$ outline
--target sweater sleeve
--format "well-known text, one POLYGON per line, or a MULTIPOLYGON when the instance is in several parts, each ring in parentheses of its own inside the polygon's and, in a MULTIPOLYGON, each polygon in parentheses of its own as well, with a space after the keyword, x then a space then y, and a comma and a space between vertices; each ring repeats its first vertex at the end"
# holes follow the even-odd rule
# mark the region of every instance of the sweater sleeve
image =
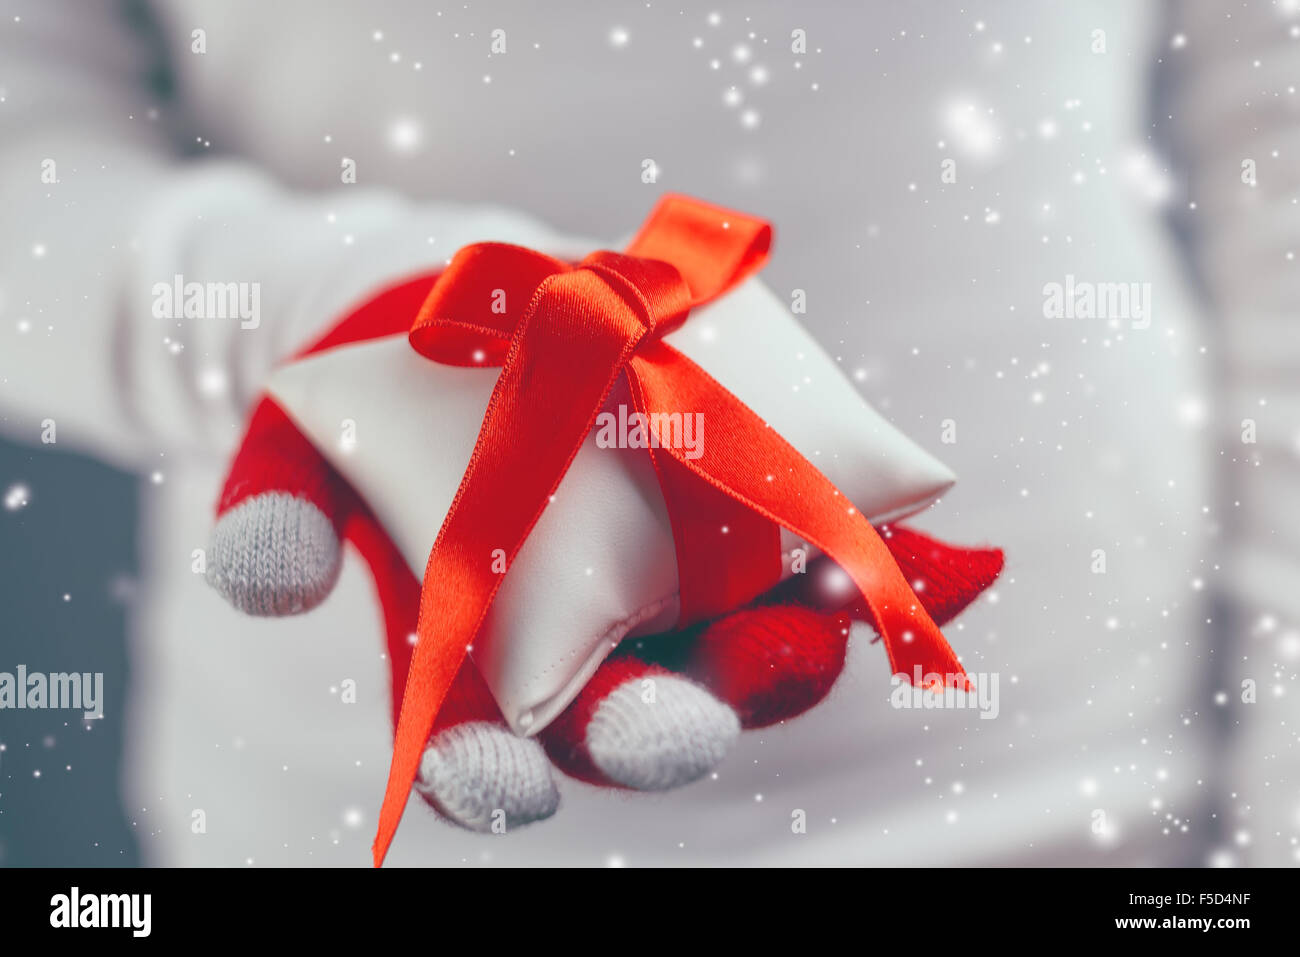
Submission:
POLYGON ((1299 571, 1300 535, 1294 520, 1300 497, 1286 471, 1293 468, 1300 435, 1296 425, 1300 404, 1300 324, 1294 308, 1300 288, 1300 209, 1297 204, 1300 170, 1293 155, 1300 138, 1300 115, 1296 113, 1297 45, 1300 41, 1300 6, 1250 3, 1234 8, 1197 0, 1170 6, 1169 44, 1163 63, 1166 91, 1158 108, 1174 161, 1187 185, 1187 201, 1177 213, 1193 267, 1207 297, 1216 325, 1212 362, 1217 374, 1217 392, 1213 404, 1226 547, 1233 560, 1225 564, 1226 585, 1243 598, 1300 616, 1293 584, 1299 571))
POLYGON ((238 157, 214 158, 186 132, 185 102, 168 94, 167 64, 142 5, 19 0, 0 24, 0 414, 0 431, 20 442, 56 441, 128 468, 154 468, 160 455, 225 456, 238 440, 244 416, 269 369, 372 288, 444 260, 462 243, 491 237, 540 242, 543 230, 518 215, 497 210, 413 203, 393 193, 350 185, 311 194, 294 193, 238 157))
POLYGON ((1218 721, 1220 792, 1227 795, 1220 816, 1238 840, 1210 859, 1272 866, 1295 864, 1294 842, 1296 777, 1279 776, 1279 756, 1294 750, 1297 704, 1283 686, 1296 654, 1296 626, 1300 619, 1300 492, 1295 479, 1300 440, 1300 319, 1295 310, 1300 287, 1300 167, 1295 156, 1300 139, 1297 99, 1300 4, 1256 2, 1232 5, 1191 0, 1171 5, 1158 118, 1188 192, 1178 217, 1194 271, 1206 294, 1214 324, 1209 342, 1217 386, 1209 403, 1218 495, 1212 505, 1218 529, 1210 591, 1219 644, 1207 662, 1223 715, 1218 721))

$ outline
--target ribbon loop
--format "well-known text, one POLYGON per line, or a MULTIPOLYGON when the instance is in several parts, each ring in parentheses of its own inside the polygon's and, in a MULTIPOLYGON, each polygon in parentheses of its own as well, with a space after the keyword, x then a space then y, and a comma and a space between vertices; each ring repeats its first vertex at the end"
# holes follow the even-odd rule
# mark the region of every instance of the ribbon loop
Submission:
POLYGON ((567 272, 571 267, 559 259, 521 247, 502 243, 478 243, 459 249, 432 289, 411 326, 408 339, 417 352, 438 363, 461 366, 501 366, 515 331, 540 284, 552 274, 567 272))
POLYGON ((667 195, 654 209, 626 251, 631 256, 670 262, 678 269, 691 292, 695 306, 718 297, 760 269, 767 261, 772 239, 772 227, 763 220, 683 196, 667 195))

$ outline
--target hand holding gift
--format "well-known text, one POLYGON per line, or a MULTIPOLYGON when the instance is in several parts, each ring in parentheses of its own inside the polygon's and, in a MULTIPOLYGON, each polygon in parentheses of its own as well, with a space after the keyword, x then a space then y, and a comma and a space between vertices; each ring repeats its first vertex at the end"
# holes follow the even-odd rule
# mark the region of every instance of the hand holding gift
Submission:
POLYGON ((520 247, 491 243, 461 249, 441 277, 423 276, 389 289, 354 312, 273 379, 234 465, 220 504, 209 577, 232 602, 253 613, 286 614, 319 604, 337 576, 340 538, 352 540, 373 568, 386 618, 398 724, 395 751, 375 851, 382 862, 413 782, 448 818, 487 830, 501 814, 511 826, 551 814, 557 801, 546 756, 565 771, 596 783, 655 789, 683 784, 716 766, 739 729, 792 717, 824 696, 842 665, 848 616, 760 599, 815 551, 827 553, 852 579, 859 611, 877 627, 894 672, 933 674, 960 684, 965 674, 931 618, 953 615, 997 576, 1000 552, 952 549, 896 527, 883 538, 872 527, 926 507, 952 483, 950 473, 870 411, 778 301, 748 277, 765 262, 771 233, 762 221, 686 199, 668 196, 624 254, 596 252, 575 265, 520 247), (610 444, 611 420, 639 430, 610 444), (621 641, 675 629, 678 636, 630 642, 613 654, 621 641), (685 441, 687 421, 704 423, 697 441, 685 441))

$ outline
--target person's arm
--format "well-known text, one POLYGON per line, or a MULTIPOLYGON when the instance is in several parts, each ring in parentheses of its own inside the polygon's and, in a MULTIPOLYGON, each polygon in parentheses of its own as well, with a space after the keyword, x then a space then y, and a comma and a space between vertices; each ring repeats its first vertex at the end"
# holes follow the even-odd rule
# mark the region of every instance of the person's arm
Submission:
MULTIPOLYGON (((1247 828, 1270 834, 1294 816, 1292 780, 1276 779, 1276 758, 1293 746, 1295 706, 1275 691, 1277 662, 1288 657, 1300 614, 1300 484, 1295 480, 1300 439, 1300 191, 1300 94, 1300 7, 1259 1, 1232 5, 1196 0, 1170 4, 1154 126, 1164 139, 1185 192, 1173 218, 1184 239, 1189 262, 1206 295, 1213 323, 1206 360, 1215 372, 1215 392, 1206 398, 1217 487, 1211 519, 1218 528, 1213 566, 1206 569, 1218 642, 1208 661, 1210 686, 1223 693, 1221 720, 1212 723, 1220 749, 1221 794, 1233 793, 1234 800, 1220 809, 1225 829, 1247 828)), ((1251 855, 1253 864, 1294 864, 1294 848, 1262 833, 1249 851, 1218 852, 1251 855)))
POLYGON ((226 454, 239 440, 242 421, 269 368, 377 286, 444 259, 466 241, 514 236, 542 243, 540 228, 513 214, 411 204, 392 194, 348 184, 313 196, 290 192, 244 161, 205 157, 202 145, 182 149, 185 103, 167 97, 167 54, 140 4, 21 0, 8 4, 0 28, 0 420, 0 432, 19 441, 38 443, 53 421, 56 441, 134 468, 159 468, 161 452, 226 454), (185 315, 186 288, 175 302, 176 279, 204 284, 204 316, 185 315), (234 283, 244 309, 245 318, 214 316, 234 283))
POLYGON ((1170 47, 1163 52, 1163 94, 1157 99, 1157 125, 1187 191, 1175 218, 1214 316, 1216 339, 1210 361, 1217 374, 1218 393, 1209 404, 1215 418, 1224 538, 1237 559, 1225 567, 1226 582, 1240 594, 1300 616, 1293 586, 1300 569, 1300 536, 1293 518, 1300 503, 1293 474, 1300 437, 1295 418, 1300 410, 1300 321, 1295 314, 1300 297, 1300 163, 1300 120, 1295 89, 1300 79, 1300 10, 1261 1, 1232 7, 1198 0, 1169 6, 1170 47))

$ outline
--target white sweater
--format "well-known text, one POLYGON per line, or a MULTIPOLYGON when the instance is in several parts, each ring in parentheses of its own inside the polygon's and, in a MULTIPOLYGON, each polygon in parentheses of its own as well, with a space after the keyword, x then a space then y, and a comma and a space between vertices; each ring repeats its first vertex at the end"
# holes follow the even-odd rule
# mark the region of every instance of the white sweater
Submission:
MULTIPOLYGON (((1283 12, 1251 3, 1226 25, 1188 4, 1173 27, 1131 2, 1001 6, 980 18, 945 4, 798 9, 774 0, 718 5, 720 17, 635 2, 606 11, 578 2, 486 5, 161 2, 124 5, 4 1, 0 28, 0 421, 7 435, 35 443, 47 418, 65 443, 146 475, 146 585, 134 614, 127 797, 149 862, 172 864, 365 864, 391 743, 377 610, 358 562, 323 608, 297 620, 252 621, 226 608, 191 570, 191 551, 205 543, 223 467, 269 367, 373 285, 508 230, 545 237, 534 219, 609 243, 633 229, 662 189, 684 191, 765 216, 778 224, 776 255, 765 277, 781 295, 806 290, 809 327, 882 413, 957 469, 960 485, 922 524, 952 540, 993 540, 1010 554, 1005 581, 948 632, 970 668, 1001 675, 1000 718, 890 710, 884 653, 860 631, 832 700, 790 726, 746 735, 717 778, 662 797, 626 796, 569 783, 557 818, 503 839, 456 833, 413 804, 390 863, 751 863, 1200 862, 1216 851, 1268 864, 1292 859, 1298 777, 1275 761, 1293 752, 1262 647, 1224 690, 1205 685, 1218 634, 1204 607, 1206 592, 1231 583, 1224 547, 1250 550, 1209 485, 1221 438, 1197 413, 1258 398, 1209 392, 1218 333, 1198 315, 1161 214, 1193 199, 1156 153, 1149 110, 1153 59, 1182 57, 1189 100, 1156 132, 1189 145, 1188 168, 1219 171, 1194 189, 1200 229, 1230 222, 1245 239, 1203 245, 1203 272, 1228 317, 1243 273, 1218 266, 1249 244, 1260 209, 1235 205, 1239 143, 1212 131, 1263 122, 1242 100, 1286 95, 1286 71, 1248 68, 1255 48, 1295 67, 1283 12), (200 282, 260 282, 261 325, 154 318, 153 287, 178 275, 200 282), (1070 282, 1150 284, 1151 323, 1043 316, 1045 285, 1070 282), (1216 689, 1246 721, 1228 745, 1250 755, 1224 789, 1223 742, 1207 732, 1216 689), (1236 680, 1259 678, 1260 704, 1237 705, 1236 680), (361 701, 343 706, 335 688, 355 678, 361 701), (807 834, 791 833, 794 810, 807 811, 807 834), (202 808, 208 831, 191 834, 191 812, 202 808), (1092 574, 1095 550, 1106 550, 1107 574, 1092 574), (941 444, 944 420, 954 420, 958 442, 941 444)), ((1295 176, 1274 191, 1288 142, 1252 129, 1263 197, 1294 196, 1295 176)), ((1292 369, 1300 354, 1269 338, 1259 359, 1292 369)), ((1272 531, 1261 487, 1250 514, 1272 531)), ((1295 206, 1270 224, 1294 236, 1295 206)))

